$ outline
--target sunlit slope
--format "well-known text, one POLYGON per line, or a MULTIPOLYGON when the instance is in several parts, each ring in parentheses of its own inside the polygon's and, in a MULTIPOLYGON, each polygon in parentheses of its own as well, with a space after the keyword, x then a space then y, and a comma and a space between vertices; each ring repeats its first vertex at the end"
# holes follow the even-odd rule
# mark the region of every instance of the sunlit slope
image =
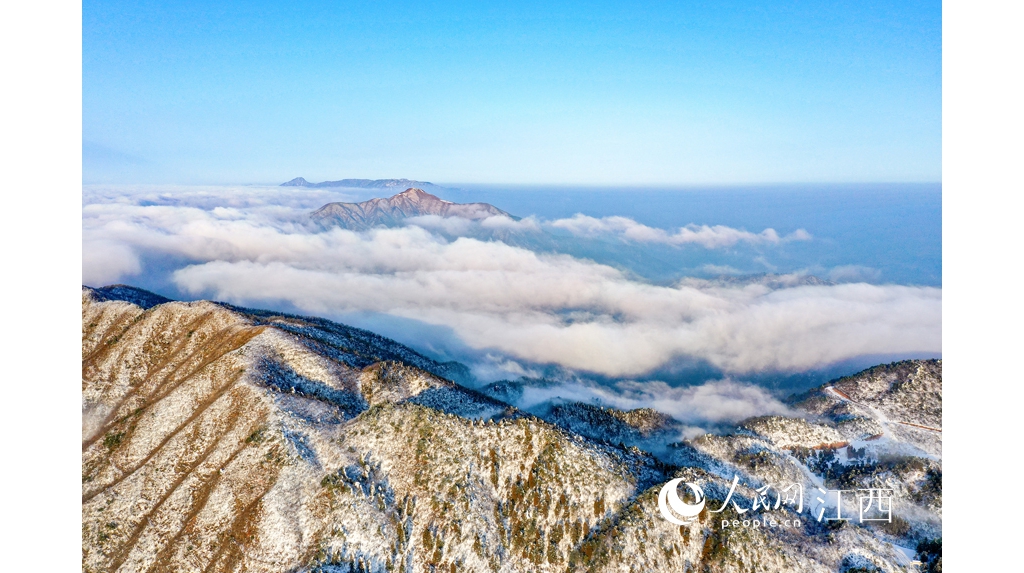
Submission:
MULTIPOLYGON (((630 455, 594 445, 423 370, 393 361, 362 368, 323 355, 321 346, 241 312, 208 302, 160 304, 147 310, 124 301, 102 301, 95 291, 83 290, 83 560, 91 571, 230 570, 278 571, 329 561, 367 562, 375 569, 452 565, 482 570, 525 570, 545 566, 564 568, 570 554, 594 524, 633 497, 641 480, 651 483, 661 478, 649 456, 630 455)), ((346 356, 350 348, 334 347, 336 356, 346 356)))
MULTIPOLYGON (((673 476, 702 484, 711 506, 720 507, 734 472, 744 480, 733 498, 749 506, 754 484, 806 478, 806 471, 789 449, 849 438, 841 424, 778 417, 752 420, 732 436, 705 436, 677 446, 680 466, 666 465, 638 448, 610 445, 602 430, 657 437, 672 421, 651 409, 628 412, 578 407, 562 412, 565 429, 451 381, 461 366, 436 362, 383 337, 327 321, 249 310, 211 302, 175 303, 124 286, 83 290, 83 571, 750 571, 831 571, 864 558, 885 571, 897 571, 902 558, 877 531, 861 527, 826 528, 812 523, 794 529, 722 530, 716 519, 742 517, 732 509, 679 528, 662 518, 656 507, 660 485, 673 476), (586 429, 587 438, 569 428, 586 429)), ((870 400, 848 387, 847 395, 870 400)))

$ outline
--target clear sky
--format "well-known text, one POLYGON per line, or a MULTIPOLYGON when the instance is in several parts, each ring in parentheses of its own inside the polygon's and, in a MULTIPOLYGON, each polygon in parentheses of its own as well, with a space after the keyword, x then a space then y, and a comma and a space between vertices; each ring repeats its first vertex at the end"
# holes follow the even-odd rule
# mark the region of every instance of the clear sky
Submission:
POLYGON ((301 175, 310 180, 402 177, 446 183, 709 184, 780 182, 936 182, 941 180, 941 5, 940 1, 848 2, 520 2, 491 7, 482 2, 97 2, 83 3, 83 170, 85 183, 275 183, 301 175))

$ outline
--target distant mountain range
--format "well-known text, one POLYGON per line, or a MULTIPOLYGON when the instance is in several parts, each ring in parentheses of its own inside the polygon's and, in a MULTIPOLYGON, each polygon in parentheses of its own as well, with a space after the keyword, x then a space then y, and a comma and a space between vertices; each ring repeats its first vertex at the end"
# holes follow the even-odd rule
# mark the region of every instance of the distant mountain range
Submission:
MULTIPOLYGON (((437 362, 385 337, 322 319, 248 309, 207 301, 177 302, 127 285, 82 289, 82 571, 144 571, 157 570, 341 572, 439 571, 558 572, 667 571, 894 571, 907 570, 918 542, 941 536, 941 361, 909 361, 876 367, 792 398, 792 415, 752 418, 725 432, 679 441, 679 422, 649 407, 628 412, 563 400, 538 418, 503 401, 542 380, 494 384, 479 392, 457 383, 468 371, 460 364, 437 362), (883 487, 893 494, 893 520, 871 523, 857 521, 857 500, 842 503, 850 521, 818 521, 808 507, 789 504, 751 511, 753 500, 767 490, 773 503, 781 486, 798 483, 807 502, 818 495, 817 487, 855 491, 883 487), (701 485, 709 507, 691 525, 672 525, 658 511, 659 488, 671 477, 701 485), (722 527, 721 520, 766 519, 801 520, 796 526, 722 527), (660 440, 663 446, 658 456, 641 448, 660 440), (734 474, 741 480, 729 494, 734 474), (723 506, 728 494, 737 505, 723 506)), ((931 566, 935 553, 917 554, 931 566)))
POLYGON ((474 203, 462 204, 445 201, 419 188, 409 188, 402 192, 387 198, 376 198, 357 203, 329 203, 312 213, 311 218, 323 226, 339 226, 350 229, 361 230, 378 226, 399 226, 405 218, 430 215, 441 217, 458 217, 471 220, 479 220, 494 216, 504 216, 517 219, 508 213, 487 203, 474 203))
POLYGON ((346 179, 313 183, 306 180, 302 177, 297 177, 289 181, 281 184, 280 186, 291 187, 332 188, 388 189, 404 189, 412 187, 424 189, 440 190, 445 188, 432 183, 406 179, 381 179, 377 180, 361 179, 346 179))

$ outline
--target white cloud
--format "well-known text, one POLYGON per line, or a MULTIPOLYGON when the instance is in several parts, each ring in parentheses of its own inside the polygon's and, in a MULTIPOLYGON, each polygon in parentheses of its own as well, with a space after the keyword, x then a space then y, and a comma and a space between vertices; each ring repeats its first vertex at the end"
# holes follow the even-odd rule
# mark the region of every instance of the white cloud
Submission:
POLYGON ((827 274, 828 279, 837 282, 847 282, 878 281, 881 277, 881 272, 877 269, 869 267, 857 265, 844 265, 832 268, 827 274))
POLYGON ((536 217, 531 216, 522 218, 518 221, 506 216, 493 216, 485 219, 480 223, 483 228, 495 230, 500 229, 531 232, 536 232, 541 230, 541 226, 536 217))
POLYGON ((720 225, 711 226, 705 225, 698 226, 691 224, 680 228, 672 234, 662 229, 647 226, 625 217, 617 216, 596 218, 576 213, 572 218, 556 220, 546 224, 552 227, 566 230, 577 236, 592 237, 603 235, 611 235, 635 242, 648 243, 659 243, 673 245, 695 244, 710 249, 729 247, 741 242, 756 244, 778 244, 782 242, 811 240, 811 236, 806 230, 800 229, 784 237, 780 237, 774 229, 768 228, 759 233, 755 233, 720 225))
POLYGON ((599 385, 585 381, 577 381, 545 386, 526 386, 517 405, 527 409, 546 402, 558 399, 600 404, 626 410, 644 407, 651 407, 687 424, 705 424, 734 423, 750 417, 764 415, 794 415, 790 409, 764 389, 755 385, 724 379, 693 386, 673 387, 661 381, 636 382, 632 381, 623 381, 610 386, 599 385))
POLYGON ((470 231, 475 229, 480 224, 472 220, 460 217, 443 217, 436 215, 424 215, 420 216, 406 218, 403 223, 408 226, 414 226, 429 230, 441 232, 450 235, 458 236, 467 235, 470 231))
POLYGON ((214 261, 177 270, 175 280, 188 291, 236 301, 286 300, 311 312, 372 310, 449 326, 471 347, 497 349, 517 358, 616 376, 634 375, 656 368, 678 356, 700 357, 730 372, 747 372, 765 369, 799 370, 865 354, 940 350, 941 292, 937 289, 859 284, 799 287, 773 291, 757 285, 727 288, 661 287, 630 281, 611 268, 559 256, 547 257, 503 245, 462 239, 448 245, 408 243, 396 251, 393 265, 386 254, 394 247, 378 235, 348 250, 364 254, 366 259, 334 267, 304 268, 295 262, 214 261), (376 262, 378 270, 366 268, 376 262))
POLYGON ((502 215, 498 215, 477 219, 471 219, 457 216, 451 217, 442 217, 435 214, 405 218, 403 222, 406 226, 417 226, 428 230, 437 231, 450 236, 472 236, 490 231, 537 232, 541 230, 540 224, 536 218, 531 216, 518 220, 502 215))
POLYGON ((473 362, 470 367, 475 378, 479 381, 491 381, 522 377, 537 378, 542 376, 542 371, 526 367, 519 363, 504 356, 488 353, 483 360, 473 362))
POLYGON ((637 243, 657 243, 677 246, 686 245, 695 245, 710 249, 731 247, 739 243, 777 245, 785 242, 812 240, 811 235, 803 229, 799 229, 782 238, 771 228, 755 233, 720 225, 713 226, 692 224, 680 228, 674 233, 641 224, 630 218, 617 216, 598 218, 578 214, 570 218, 542 221, 532 216, 517 220, 504 216, 493 216, 477 219, 431 215, 411 217, 404 220, 404 224, 442 233, 448 236, 482 236, 482 231, 506 231, 535 233, 546 229, 561 229, 579 237, 591 238, 610 236, 637 243))
POLYGON ((139 272, 137 253, 150 252, 173 255, 193 262, 173 273, 173 280, 186 292, 255 306, 268 301, 287 301, 306 312, 324 314, 364 311, 380 312, 452 328, 466 345, 482 351, 496 350, 516 361, 550 364, 612 376, 638 376, 682 356, 704 359, 728 372, 741 373, 767 369, 802 370, 861 355, 941 351, 941 289, 857 284, 794 287, 775 291, 763 285, 728 286, 694 283, 659 286, 634 280, 614 268, 565 255, 542 254, 496 242, 463 237, 450 241, 419 226, 356 232, 339 229, 315 233, 302 223, 303 206, 275 206, 271 202, 232 195, 233 200, 250 205, 199 208, 179 199, 178 204, 143 205, 137 198, 108 197, 83 207, 84 244, 83 275, 97 285, 112 277, 139 272))
POLYGON ((86 240, 83 244, 83 262, 82 283, 88 285, 101 286, 119 282, 125 277, 138 274, 141 270, 141 263, 132 248, 125 244, 113 241, 99 240, 86 240))

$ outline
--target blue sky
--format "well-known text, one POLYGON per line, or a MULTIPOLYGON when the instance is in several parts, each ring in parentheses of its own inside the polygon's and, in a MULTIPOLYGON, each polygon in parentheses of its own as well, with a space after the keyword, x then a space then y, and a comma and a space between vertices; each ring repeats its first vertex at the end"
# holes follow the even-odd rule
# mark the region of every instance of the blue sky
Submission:
POLYGON ((498 7, 472 3, 156 3, 84 2, 83 7, 83 167, 85 183, 274 183, 300 175, 310 179, 407 177, 438 182, 671 185, 788 182, 936 182, 941 180, 941 2, 755 2, 519 3, 498 7))

